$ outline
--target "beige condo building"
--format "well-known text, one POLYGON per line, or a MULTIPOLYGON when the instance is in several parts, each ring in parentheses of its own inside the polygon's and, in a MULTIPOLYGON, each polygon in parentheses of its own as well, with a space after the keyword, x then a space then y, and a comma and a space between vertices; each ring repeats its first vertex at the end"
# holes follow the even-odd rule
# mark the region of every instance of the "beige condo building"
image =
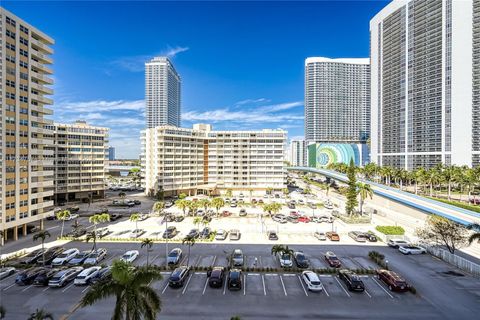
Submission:
POLYGON ((46 134, 45 126, 53 122, 44 116, 52 115, 53 111, 45 106, 52 105, 53 101, 45 96, 53 94, 52 89, 48 86, 53 84, 53 80, 49 77, 53 72, 49 65, 53 64, 52 57, 54 40, 50 37, 5 9, 0 7, 0 101, 1 105, 0 120, 0 229, 3 233, 3 239, 17 239, 19 233, 27 234, 27 224, 39 221, 53 212, 53 180, 52 161, 49 157, 53 155, 53 151, 45 149, 54 142, 46 134))
POLYGON ((162 189, 165 196, 176 195, 183 192, 192 195, 214 193, 223 193, 230 188, 234 194, 264 194, 267 189, 282 190, 286 185, 286 171, 283 164, 287 132, 282 130, 234 131, 213 131, 211 125, 203 124, 195 124, 192 129, 169 126, 161 126, 145 130, 142 135, 143 154, 142 159, 142 170, 145 177, 145 193, 155 194, 162 189))

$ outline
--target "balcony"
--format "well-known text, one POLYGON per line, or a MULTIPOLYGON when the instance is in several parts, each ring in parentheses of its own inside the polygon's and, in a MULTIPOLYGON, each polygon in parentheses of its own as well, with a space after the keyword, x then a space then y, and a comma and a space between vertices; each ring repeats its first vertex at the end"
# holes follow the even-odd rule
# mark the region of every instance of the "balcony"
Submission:
POLYGON ((45 65, 45 64, 38 62, 34 60, 31 60, 30 64, 34 67, 47 74, 53 74, 53 70, 45 65))
POLYGON ((54 83, 53 80, 53 79, 47 77, 37 72, 33 71, 31 71, 31 74, 32 78, 33 78, 46 84, 52 85, 54 83))
POLYGON ((45 94, 52 95, 53 93, 53 89, 50 88, 43 85, 32 82, 31 85, 32 89, 35 89, 45 94))
POLYGON ((53 187, 54 185, 54 181, 52 180, 48 180, 44 181, 32 182, 30 185, 31 188, 38 188, 53 187))
POLYGON ((44 104, 51 105, 53 104, 53 100, 42 96, 43 95, 39 95, 31 93, 30 95, 31 99, 32 99, 44 104))
POLYGON ((51 115, 53 114, 53 110, 48 108, 46 108, 42 106, 35 105, 31 105, 30 107, 32 111, 35 111, 41 113, 45 115, 51 115))
POLYGON ((47 64, 52 64, 53 62, 53 60, 48 56, 36 50, 31 50, 32 57, 36 57, 37 59, 42 61, 47 64))
POLYGON ((31 44, 33 48, 39 49, 43 51, 44 53, 49 54, 53 54, 54 52, 54 50, 50 47, 37 39, 31 38, 31 44))

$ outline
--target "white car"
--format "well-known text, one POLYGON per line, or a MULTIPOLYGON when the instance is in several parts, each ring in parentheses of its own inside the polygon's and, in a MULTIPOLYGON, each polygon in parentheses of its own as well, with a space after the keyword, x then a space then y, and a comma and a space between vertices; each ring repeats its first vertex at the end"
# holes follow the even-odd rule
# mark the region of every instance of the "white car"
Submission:
POLYGON ((281 267, 292 267, 293 265, 293 263, 291 255, 287 254, 281 254, 279 258, 281 267))
POLYGON ((425 248, 417 246, 409 245, 405 245, 407 246, 399 246, 399 251, 404 254, 406 255, 413 254, 426 254, 427 252, 425 248))
POLYGON ((132 251, 127 251, 124 255, 123 253, 122 257, 119 259, 125 262, 131 263, 132 262, 138 257, 139 253, 137 250, 130 250, 132 251))
POLYGON ((95 251, 92 252, 84 262, 84 265, 95 265, 97 264, 106 257, 107 251, 105 248, 100 248, 95 251))
POLYGON ((70 216, 69 214, 65 220, 67 221, 70 221, 78 218, 80 216, 77 214, 70 214, 70 216))
POLYGON ((302 277, 309 291, 322 291, 323 287, 321 282, 317 274, 311 271, 303 271, 302 273, 302 277))
POLYGON ((17 270, 13 267, 2 267, 4 268, 0 268, 0 279, 3 279, 9 276, 14 274, 16 271, 17 270))
POLYGON ((146 231, 142 229, 134 229, 129 235, 130 238, 137 238, 144 234, 145 232, 146 234, 146 231))
POLYGON ((81 252, 76 248, 72 248, 65 251, 58 256, 52 261, 51 265, 54 266, 61 266, 66 264, 78 254, 81 252))
POLYGON ((407 246, 410 244, 406 241, 401 239, 391 239, 387 241, 388 246, 395 248, 399 248, 401 246, 407 246))
POLYGON ((217 231, 215 235, 215 240, 224 240, 226 239, 228 234, 227 231, 223 230, 224 229, 221 229, 217 230, 217 231))
POLYGON ((74 280, 74 285, 85 285, 89 284, 90 280, 96 277, 98 273, 101 268, 100 266, 95 266, 83 270, 80 274, 78 274, 74 280))

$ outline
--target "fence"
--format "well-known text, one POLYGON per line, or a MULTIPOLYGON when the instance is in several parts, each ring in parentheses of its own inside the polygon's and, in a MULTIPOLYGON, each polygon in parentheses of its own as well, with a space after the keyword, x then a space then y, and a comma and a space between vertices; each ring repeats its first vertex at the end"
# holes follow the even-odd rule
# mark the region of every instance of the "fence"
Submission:
POLYGON ((444 261, 457 267, 462 270, 466 271, 470 273, 476 277, 480 277, 480 265, 472 262, 466 259, 451 253, 446 250, 437 247, 427 246, 427 251, 434 256, 438 257, 444 261))

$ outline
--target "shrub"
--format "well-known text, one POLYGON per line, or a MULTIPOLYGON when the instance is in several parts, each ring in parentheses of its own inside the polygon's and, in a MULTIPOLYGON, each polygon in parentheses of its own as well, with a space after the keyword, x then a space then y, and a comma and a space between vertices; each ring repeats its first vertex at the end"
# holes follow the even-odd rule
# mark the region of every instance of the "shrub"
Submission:
POLYGON ((416 294, 417 292, 416 288, 412 286, 411 287, 410 285, 409 290, 412 294, 416 294))
POLYGON ((386 235, 404 235, 405 231, 402 227, 398 226, 376 226, 376 230, 386 235))

